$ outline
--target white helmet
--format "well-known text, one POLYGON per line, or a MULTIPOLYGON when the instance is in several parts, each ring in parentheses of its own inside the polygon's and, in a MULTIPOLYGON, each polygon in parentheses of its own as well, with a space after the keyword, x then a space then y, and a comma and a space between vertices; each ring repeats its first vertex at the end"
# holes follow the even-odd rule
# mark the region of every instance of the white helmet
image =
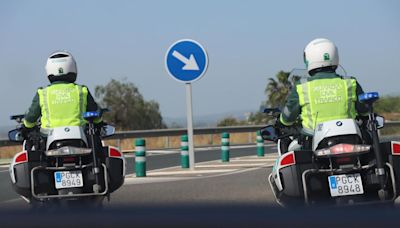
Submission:
POLYGON ((45 67, 46 71, 48 77, 51 82, 61 80, 72 82, 76 81, 77 70, 76 63, 72 55, 69 53, 65 51, 58 51, 53 53, 48 57, 47 62, 45 67))
POLYGON ((338 51, 336 45, 331 41, 327 39, 323 38, 318 38, 313 40, 305 47, 304 52, 304 61, 306 65, 308 72, 315 69, 325 67, 332 66, 336 68, 339 64, 339 60, 338 51))

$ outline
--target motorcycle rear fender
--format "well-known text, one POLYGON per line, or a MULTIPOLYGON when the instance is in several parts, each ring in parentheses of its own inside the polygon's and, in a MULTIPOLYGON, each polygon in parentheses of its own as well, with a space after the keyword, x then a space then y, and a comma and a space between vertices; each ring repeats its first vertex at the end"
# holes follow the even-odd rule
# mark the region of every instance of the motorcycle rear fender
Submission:
POLYGON ((346 135, 357 135, 361 137, 361 132, 358 125, 356 121, 352 119, 336 119, 338 120, 333 120, 320 123, 317 125, 314 133, 313 142, 313 151, 314 149, 315 151, 319 144, 323 139, 335 136, 346 135))
POLYGON ((58 141, 72 139, 79 139, 83 141, 86 145, 88 145, 88 141, 87 140, 86 135, 82 127, 78 126, 67 126, 65 127, 58 127, 50 129, 48 134, 47 136, 46 149, 48 150, 52 143, 58 141))

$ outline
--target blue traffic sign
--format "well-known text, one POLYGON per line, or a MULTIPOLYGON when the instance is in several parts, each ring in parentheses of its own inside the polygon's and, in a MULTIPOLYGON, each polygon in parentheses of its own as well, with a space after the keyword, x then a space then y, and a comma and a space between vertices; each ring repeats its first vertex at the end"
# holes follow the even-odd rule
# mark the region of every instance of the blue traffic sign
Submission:
POLYGON ((165 61, 167 72, 176 80, 186 83, 190 83, 195 81, 201 78, 205 73, 207 69, 208 63, 208 57, 206 52, 204 48, 197 42, 193 40, 188 39, 184 39, 176 42, 169 48, 166 54, 165 61))

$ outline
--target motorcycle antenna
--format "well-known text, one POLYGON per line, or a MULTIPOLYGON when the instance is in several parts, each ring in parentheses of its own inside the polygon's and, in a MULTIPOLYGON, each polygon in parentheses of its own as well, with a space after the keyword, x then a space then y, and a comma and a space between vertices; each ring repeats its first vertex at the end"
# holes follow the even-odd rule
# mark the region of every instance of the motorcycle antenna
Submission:
POLYGON ((318 121, 317 122, 318 118, 318 115, 319 111, 318 113, 317 111, 315 120, 314 125, 314 136, 315 134, 316 128, 318 121))
POLYGON ((346 76, 347 78, 347 72, 343 66, 339 64, 338 67, 339 67, 343 70, 345 78, 346 76))

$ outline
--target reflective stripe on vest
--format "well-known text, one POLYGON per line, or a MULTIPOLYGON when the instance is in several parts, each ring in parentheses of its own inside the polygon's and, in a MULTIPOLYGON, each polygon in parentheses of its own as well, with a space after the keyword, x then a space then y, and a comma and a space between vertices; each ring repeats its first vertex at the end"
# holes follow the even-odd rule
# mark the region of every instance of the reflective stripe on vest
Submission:
POLYGON ((301 107, 301 115, 303 130, 306 133, 313 134, 315 127, 318 123, 336 119, 351 118, 355 118, 356 116, 355 104, 356 100, 356 81, 353 79, 330 78, 326 79, 321 79, 310 81, 295 86, 299 96, 299 102, 301 107))
POLYGON ((81 126, 85 124, 85 120, 83 118, 82 113, 86 111, 88 91, 86 87, 70 83, 68 84, 54 84, 44 89, 38 89, 39 101, 42 115, 41 120, 42 128, 53 128, 63 126, 81 126))

